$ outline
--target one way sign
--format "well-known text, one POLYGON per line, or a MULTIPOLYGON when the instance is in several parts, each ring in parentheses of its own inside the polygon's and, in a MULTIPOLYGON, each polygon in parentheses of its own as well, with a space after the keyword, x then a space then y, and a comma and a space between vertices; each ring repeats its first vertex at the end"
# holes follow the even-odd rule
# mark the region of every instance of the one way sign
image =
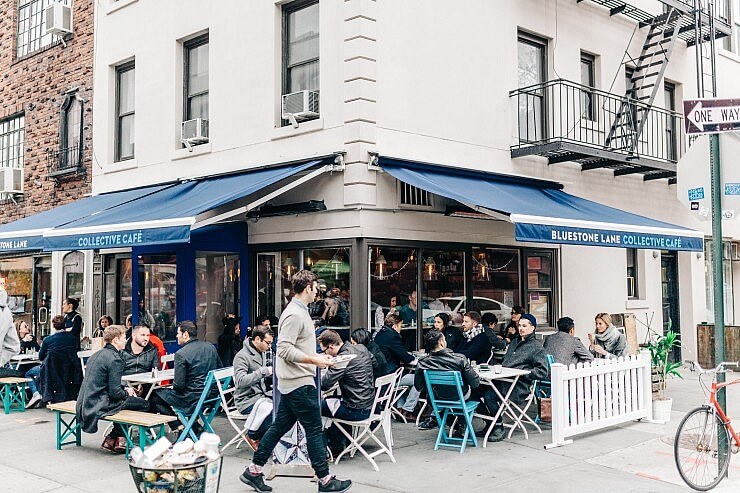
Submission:
POLYGON ((707 98, 703 99, 685 100, 683 102, 685 125, 685 130, 688 135, 696 135, 740 130, 740 99, 724 99, 707 98))

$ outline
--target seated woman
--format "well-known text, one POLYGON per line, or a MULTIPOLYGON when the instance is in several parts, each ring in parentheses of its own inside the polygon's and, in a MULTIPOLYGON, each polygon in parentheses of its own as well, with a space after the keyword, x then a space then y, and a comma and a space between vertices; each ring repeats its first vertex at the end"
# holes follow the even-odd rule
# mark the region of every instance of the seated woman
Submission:
POLYGON ((93 333, 92 337, 94 338, 103 337, 103 333, 106 327, 113 325, 113 321, 111 317, 107 315, 102 315, 98 321, 98 325, 93 333))
POLYGON ((457 327, 450 325, 451 319, 449 314, 445 312, 439 312, 434 319, 434 329, 442 332, 445 337, 447 348, 457 348, 463 338, 462 331, 457 327))
POLYGON ((608 313, 598 313, 595 318, 595 324, 596 330, 594 334, 589 333, 588 336, 591 343, 589 349, 596 358, 614 359, 626 355, 626 337, 613 325, 611 317, 608 313))
POLYGON ((518 336, 518 323, 521 317, 525 312, 524 307, 517 305, 511 308, 511 318, 509 322, 502 330, 499 335, 506 340, 507 343, 510 343, 514 338, 518 336))

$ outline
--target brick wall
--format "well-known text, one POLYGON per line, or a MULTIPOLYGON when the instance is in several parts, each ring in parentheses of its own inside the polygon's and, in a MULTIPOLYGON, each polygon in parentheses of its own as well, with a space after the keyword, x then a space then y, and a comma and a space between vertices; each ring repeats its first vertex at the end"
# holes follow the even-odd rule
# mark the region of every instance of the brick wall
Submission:
POLYGON ((18 21, 18 0, 0 0, 0 119, 21 113, 25 115, 24 172, 24 194, 15 201, 5 200, 0 204, 0 223, 6 223, 80 198, 91 191, 92 131, 93 45, 94 0, 73 0, 73 33, 65 38, 66 46, 57 42, 20 58, 16 56, 18 21), (79 88, 77 93, 84 101, 82 167, 87 172, 64 177, 58 182, 48 177, 47 150, 59 150, 61 105, 65 98, 65 93, 75 87, 79 88))

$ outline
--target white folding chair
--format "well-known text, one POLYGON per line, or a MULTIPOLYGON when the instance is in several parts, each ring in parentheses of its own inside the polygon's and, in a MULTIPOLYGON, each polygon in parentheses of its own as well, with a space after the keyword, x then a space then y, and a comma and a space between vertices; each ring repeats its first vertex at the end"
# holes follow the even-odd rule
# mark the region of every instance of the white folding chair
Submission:
POLYGON ((407 423, 405 416, 401 413, 397 406, 397 403, 400 399, 411 387, 399 385, 404 371, 403 367, 399 367, 393 374, 397 376, 394 382, 392 395, 391 400, 390 409, 391 415, 394 415, 400 418, 405 423, 407 423))
POLYGON ((167 354, 163 355, 160 359, 161 363, 161 370, 167 370, 169 366, 167 365, 173 363, 175 354, 171 353, 172 354, 167 354))
POLYGON ((236 449, 241 445, 242 441, 250 445, 246 438, 247 429, 243 425, 248 416, 239 412, 234 401, 234 396, 235 386, 233 381, 234 377, 234 366, 226 368, 220 369, 214 372, 215 381, 221 400, 221 404, 229 423, 236 432, 236 435, 227 443, 222 447, 222 451, 227 449, 227 448, 238 441, 236 449))
POLYGON ((90 350, 82 350, 84 351, 79 351, 77 352, 77 356, 80 360, 81 365, 82 369, 83 379, 85 376, 86 367, 86 363, 87 359, 96 351, 90 350))
POLYGON ((503 413, 513 420, 513 424, 504 424, 505 427, 510 428, 508 435, 509 440, 517 427, 521 427, 526 439, 528 439, 528 435, 525 424, 532 425, 541 435, 542 431, 540 427, 527 413, 532 403, 536 401, 536 395, 538 382, 534 381, 530 386, 530 392, 521 406, 513 401, 508 401, 515 414, 513 414, 506 408, 503 413))
POLYGON ((360 421, 351 421, 331 418, 331 420, 350 443, 336 458, 334 462, 338 464, 341 458, 348 453, 352 458, 358 450, 372 465, 375 470, 379 472, 379 468, 374 458, 384 453, 388 455, 393 463, 396 462, 392 452, 393 442, 391 424, 391 405, 398 376, 398 372, 376 378, 375 384, 376 392, 370 415, 367 419, 360 421), (369 440, 373 440, 379 449, 370 454, 362 446, 369 440), (383 429, 385 443, 374 434, 379 429, 383 429))

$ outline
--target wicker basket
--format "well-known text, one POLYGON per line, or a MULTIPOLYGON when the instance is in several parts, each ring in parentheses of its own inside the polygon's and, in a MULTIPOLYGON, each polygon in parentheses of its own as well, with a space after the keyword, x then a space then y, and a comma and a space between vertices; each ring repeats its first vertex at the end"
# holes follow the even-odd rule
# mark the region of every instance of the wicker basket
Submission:
POLYGON ((130 470, 136 486, 136 490, 140 493, 217 493, 219 489, 222 462, 223 457, 210 460, 205 458, 191 465, 171 467, 150 468, 140 468, 129 462, 130 470))

